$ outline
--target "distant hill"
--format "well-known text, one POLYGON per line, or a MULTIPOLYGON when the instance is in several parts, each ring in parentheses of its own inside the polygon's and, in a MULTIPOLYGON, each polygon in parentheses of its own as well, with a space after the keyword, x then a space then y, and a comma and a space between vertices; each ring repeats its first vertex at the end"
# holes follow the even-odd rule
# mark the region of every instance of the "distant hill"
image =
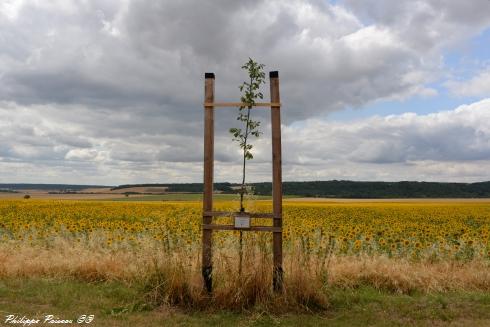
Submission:
POLYGON ((33 184, 23 183, 17 184, 13 183, 9 184, 0 184, 0 189, 5 190, 11 190, 15 191, 24 190, 31 190, 54 191, 64 191, 69 190, 74 191, 78 191, 89 188, 108 188, 113 186, 88 185, 83 185, 61 184, 33 184))
MULTIPOLYGON (((164 184, 140 184, 122 185, 115 187, 111 188, 112 191, 119 190, 127 188, 142 187, 166 187, 168 192, 176 192, 195 193, 199 193, 203 191, 203 183, 168 183, 164 184)), ((218 191, 224 193, 234 193, 234 191, 231 187, 235 184, 228 183, 214 183, 214 187, 215 191, 218 191)))
MULTIPOLYGON (((358 198, 477 198, 490 197, 490 182, 468 183, 454 183, 420 182, 407 181, 395 182, 374 182, 340 181, 335 180, 331 181, 295 182, 283 182, 283 195, 298 195, 308 197, 358 198)), ((259 195, 271 195, 271 183, 255 183, 255 193, 259 195)))
MULTIPOLYGON (((283 194, 304 197, 354 198, 490 198, 490 182, 468 183, 449 183, 404 181, 398 182, 373 182, 351 181, 334 180, 330 181, 288 182, 283 182, 283 194)), ((125 189, 129 193, 136 188, 165 188, 158 192, 183 193, 201 193, 203 189, 203 183, 164 183, 160 184, 141 184, 121 185, 116 187, 95 185, 47 184, 0 184, 0 190, 7 191, 38 190, 52 192, 77 192, 89 190, 96 193, 98 188, 102 191, 121 193, 125 189)), ((251 183, 257 195, 271 195, 272 186, 270 182, 251 183)), ((220 193, 236 193, 238 184, 228 183, 214 183, 214 190, 220 193)))
MULTIPOLYGON (((290 182, 283 182, 283 194, 307 197, 355 198, 483 198, 490 197, 490 182, 466 183, 412 182, 414 181, 388 182, 377 182, 343 181, 334 180, 332 181, 290 182)), ((167 187, 167 192, 202 192, 203 187, 203 183, 175 184, 170 183, 166 184, 144 184, 122 185, 112 189, 121 189, 135 187, 167 187)), ((255 190, 255 194, 260 195, 271 195, 272 186, 270 182, 265 183, 251 183, 255 190)), ((238 184, 226 183, 214 183, 214 190, 224 193, 237 193, 234 189, 238 184)))

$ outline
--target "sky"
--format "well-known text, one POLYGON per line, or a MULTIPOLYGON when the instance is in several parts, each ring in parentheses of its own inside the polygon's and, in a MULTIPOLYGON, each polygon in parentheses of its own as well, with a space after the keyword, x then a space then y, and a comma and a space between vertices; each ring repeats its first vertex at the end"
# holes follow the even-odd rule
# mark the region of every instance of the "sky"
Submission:
MULTIPOLYGON (((203 114, 204 72, 214 72, 216 76, 216 101, 239 101, 239 85, 248 77, 241 67, 250 57, 265 65, 265 72, 279 70, 282 114, 283 180, 288 181, 328 180, 477 182, 490 180, 490 0, 336 0, 212 0, 151 1, 147 0, 1 0, 0 5, 0 183, 57 183, 113 185, 135 183, 201 182, 203 177, 203 114)), ((238 126, 235 109, 216 110, 215 163, 215 181, 240 182, 241 152, 227 130, 238 126)), ((261 121, 262 137, 253 141, 254 160, 247 162, 247 181, 271 181, 270 119, 267 110, 255 110, 252 117, 261 121)), ((267 83, 263 88, 266 101, 270 97, 267 83)))

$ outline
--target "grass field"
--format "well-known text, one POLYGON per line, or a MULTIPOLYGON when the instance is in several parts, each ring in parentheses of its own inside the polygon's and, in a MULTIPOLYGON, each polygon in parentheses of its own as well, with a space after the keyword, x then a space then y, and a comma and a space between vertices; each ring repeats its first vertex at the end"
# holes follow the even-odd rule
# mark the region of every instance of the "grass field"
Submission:
POLYGON ((371 325, 384 326, 488 326, 490 322, 490 294, 483 292, 459 292, 403 295, 380 291, 370 287, 363 287, 355 289, 334 288, 329 291, 330 304, 327 310, 320 312, 292 312, 284 314, 276 314, 260 311, 252 311, 240 313, 220 310, 197 311, 187 310, 165 306, 155 308, 142 306, 141 298, 145 295, 136 287, 113 281, 93 283, 74 280, 46 279, 22 279, 16 278, 0 280, 0 314, 16 314, 34 317, 49 313, 62 318, 75 320, 82 314, 92 314, 96 317, 91 325, 98 326, 248 326, 363 326, 371 325))
MULTIPOLYGON (((86 313, 96 314, 100 326, 149 326, 165 323, 169 325, 271 325, 315 325, 324 324, 344 326, 385 325, 490 325, 489 308, 490 274, 490 202, 348 202, 344 203, 291 201, 284 202, 285 292, 278 295, 271 292, 271 235, 245 233, 242 272, 238 270, 239 245, 237 232, 215 232, 214 237, 214 268, 215 292, 211 298, 203 293, 200 267, 201 203, 191 201, 157 202, 59 201, 31 200, 0 200, 0 313, 38 314, 52 312, 62 316, 86 313)), ((247 210, 270 212, 271 202, 254 199, 246 203, 247 210)), ((236 210, 236 202, 219 200, 216 209, 236 210)), ((224 223, 230 218, 219 218, 224 223)))

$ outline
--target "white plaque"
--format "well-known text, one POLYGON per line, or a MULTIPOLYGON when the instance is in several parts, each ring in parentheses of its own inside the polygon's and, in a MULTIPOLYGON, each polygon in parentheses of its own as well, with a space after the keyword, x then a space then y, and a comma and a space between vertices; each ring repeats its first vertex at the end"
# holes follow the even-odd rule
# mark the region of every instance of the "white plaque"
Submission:
POLYGON ((243 214, 239 214, 234 217, 234 224, 235 228, 246 229, 250 228, 250 216, 243 214))

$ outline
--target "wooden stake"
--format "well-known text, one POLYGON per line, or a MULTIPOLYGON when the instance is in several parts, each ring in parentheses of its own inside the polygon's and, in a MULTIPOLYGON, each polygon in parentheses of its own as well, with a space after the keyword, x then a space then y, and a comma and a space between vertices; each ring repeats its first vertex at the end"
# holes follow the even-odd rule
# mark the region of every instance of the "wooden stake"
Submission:
MULTIPOLYGON (((213 210, 213 177, 214 155, 214 106, 206 106, 204 117, 205 122, 204 131, 204 181, 203 204, 203 225, 212 224, 212 216, 204 214, 213 210)), ((210 294, 212 291, 212 229, 203 229, 202 234, 202 274, 205 288, 210 294)), ((214 73, 205 73, 205 90, 204 103, 214 103, 214 88, 215 78, 214 73)))
MULTIPOLYGON (((281 129, 280 106, 271 106, 272 149, 273 173, 272 189, 273 203, 273 226, 281 231, 273 231, 273 289, 277 292, 282 291, 283 287, 283 264, 282 237, 282 170, 281 147, 281 129)), ((280 103, 279 80, 279 75, 277 71, 272 71, 269 73, 270 81, 270 87, 271 103, 280 103)))

